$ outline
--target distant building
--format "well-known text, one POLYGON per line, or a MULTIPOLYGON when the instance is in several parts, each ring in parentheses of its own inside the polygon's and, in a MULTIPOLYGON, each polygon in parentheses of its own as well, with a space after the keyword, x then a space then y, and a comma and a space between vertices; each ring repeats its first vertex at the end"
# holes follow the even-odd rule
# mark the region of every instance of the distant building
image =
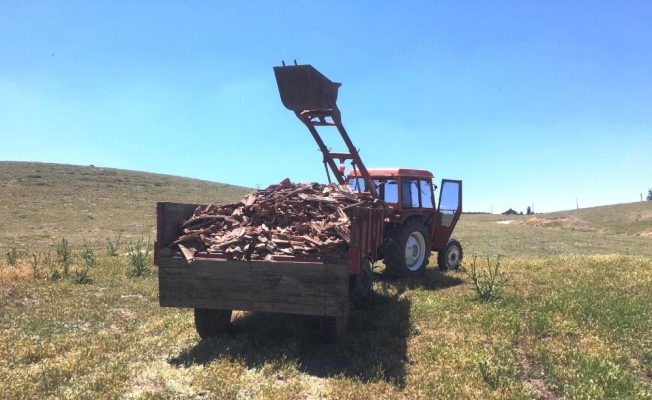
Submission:
POLYGON ((510 209, 502 213, 504 215, 516 215, 519 213, 514 210, 510 208, 510 209))

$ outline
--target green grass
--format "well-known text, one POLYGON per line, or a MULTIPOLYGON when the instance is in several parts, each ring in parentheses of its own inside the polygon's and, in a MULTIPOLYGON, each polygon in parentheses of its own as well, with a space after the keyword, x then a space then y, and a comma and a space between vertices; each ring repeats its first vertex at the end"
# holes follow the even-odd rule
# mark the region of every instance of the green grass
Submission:
MULTIPOLYGON (((146 235, 129 225, 140 210, 153 209, 154 198, 140 204, 120 203, 110 205, 132 209, 111 219, 112 229, 84 230, 82 222, 94 226, 109 204, 95 206, 96 219, 52 221, 59 227, 58 240, 69 235, 72 248, 70 271, 79 271, 89 259, 88 246, 96 245, 88 284, 75 284, 75 275, 52 280, 49 268, 57 263, 55 250, 47 240, 32 248, 32 232, 11 221, 23 246, 15 269, 3 257, 0 266, 0 398, 143 399, 396 399, 457 399, 652 398, 652 237, 635 234, 652 230, 652 224, 644 215, 652 206, 630 204, 568 213, 581 222, 532 223, 528 216, 510 217, 517 222, 508 225, 496 224, 503 216, 463 215, 457 234, 464 246, 467 271, 472 254, 500 255, 500 270, 508 280, 496 297, 481 302, 468 275, 463 271, 442 273, 432 265, 420 279, 392 280, 382 275, 382 266, 377 270, 373 294, 351 314, 348 334, 342 346, 324 346, 319 340, 319 319, 303 316, 237 312, 233 322, 234 332, 201 342, 194 329, 191 310, 158 307, 158 282, 155 269, 135 278, 125 248, 116 258, 106 255, 106 236, 115 240, 117 230, 125 228, 124 243, 147 238, 153 227, 153 213, 141 219, 146 235), (639 214, 643 225, 631 229, 618 222, 639 214), (34 277, 32 252, 38 255, 38 275, 34 277), (612 212, 622 214, 611 222, 612 212)), ((27 171, 24 179, 44 179, 51 165, 39 164, 39 172, 27 171)), ((41 204, 59 204, 62 194, 42 192, 41 204)), ((38 215, 27 214, 26 225, 31 226, 50 211, 33 206, 38 215)), ((221 185, 169 177, 190 185, 217 186, 215 197, 220 196, 221 185)), ((179 198, 159 199, 206 203, 199 193, 195 200, 179 198)), ((9 250, 12 236, 6 233, 3 253, 9 250)), ((7 192, 0 194, 0 205, 8 205, 7 192)), ((478 269, 484 268, 483 258, 478 258, 478 269)), ((56 169, 83 168, 52 166, 56 169)), ((536 217, 557 218, 551 214, 536 217)))

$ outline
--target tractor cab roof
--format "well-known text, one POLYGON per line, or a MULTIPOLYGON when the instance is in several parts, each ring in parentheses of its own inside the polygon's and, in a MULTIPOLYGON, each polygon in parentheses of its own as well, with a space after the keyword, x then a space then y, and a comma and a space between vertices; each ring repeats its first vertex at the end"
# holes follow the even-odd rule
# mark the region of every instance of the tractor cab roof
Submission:
MULTIPOLYGON (((426 170, 415 169, 395 168, 371 168, 367 170, 372 178, 389 177, 395 176, 396 177, 402 176, 409 177, 415 177, 425 179, 433 179, 433 174, 426 170)), ((348 178, 352 178, 356 176, 355 170, 350 170, 348 174, 348 178)), ((361 176, 358 172, 357 176, 361 176)))

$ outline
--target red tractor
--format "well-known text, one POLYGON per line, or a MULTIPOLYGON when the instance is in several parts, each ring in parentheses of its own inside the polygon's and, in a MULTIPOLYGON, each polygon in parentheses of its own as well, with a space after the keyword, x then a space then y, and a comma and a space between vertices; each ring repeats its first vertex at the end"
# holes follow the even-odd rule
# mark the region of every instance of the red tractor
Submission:
MULTIPOLYGON (((399 277, 420 276, 425 272, 431 251, 438 251, 438 265, 441 270, 458 269, 463 255, 461 244, 456 239, 449 239, 462 211, 462 181, 443 179, 437 204, 433 192, 438 188, 433 183, 433 174, 425 170, 402 168, 387 168, 367 169, 342 124, 341 115, 336 103, 340 84, 331 81, 310 65, 294 65, 274 67, 275 74, 282 103, 290 110, 307 126, 323 155, 323 159, 329 183, 331 182, 331 172, 338 184, 345 184, 357 191, 366 193, 385 202, 391 211, 385 218, 384 240, 379 253, 379 259, 383 259, 389 272, 399 277), (336 127, 347 148, 347 152, 333 152, 326 146, 316 127, 336 127), (351 169, 346 175, 344 162, 350 160, 351 169)), ((360 275, 372 274, 367 263, 362 263, 360 275)))

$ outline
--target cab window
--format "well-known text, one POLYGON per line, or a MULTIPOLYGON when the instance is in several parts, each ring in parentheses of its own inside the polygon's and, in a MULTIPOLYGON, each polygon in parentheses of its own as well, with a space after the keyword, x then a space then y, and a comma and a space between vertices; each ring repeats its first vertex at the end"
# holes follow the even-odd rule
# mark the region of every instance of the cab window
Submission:
POLYGON ((353 190, 357 192, 364 192, 365 190, 365 182, 363 178, 350 178, 348 182, 348 186, 353 190))
POLYGON ((423 208, 433 208, 432 195, 432 185, 430 181, 426 180, 420 180, 420 187, 421 203, 423 208))
POLYGON ((418 178, 405 178, 401 178, 401 203, 403 208, 419 208, 419 197, 418 178))
POLYGON ((392 179, 387 179, 383 185, 384 189, 384 198, 385 202, 390 203, 398 203, 398 184, 396 180, 392 179))

